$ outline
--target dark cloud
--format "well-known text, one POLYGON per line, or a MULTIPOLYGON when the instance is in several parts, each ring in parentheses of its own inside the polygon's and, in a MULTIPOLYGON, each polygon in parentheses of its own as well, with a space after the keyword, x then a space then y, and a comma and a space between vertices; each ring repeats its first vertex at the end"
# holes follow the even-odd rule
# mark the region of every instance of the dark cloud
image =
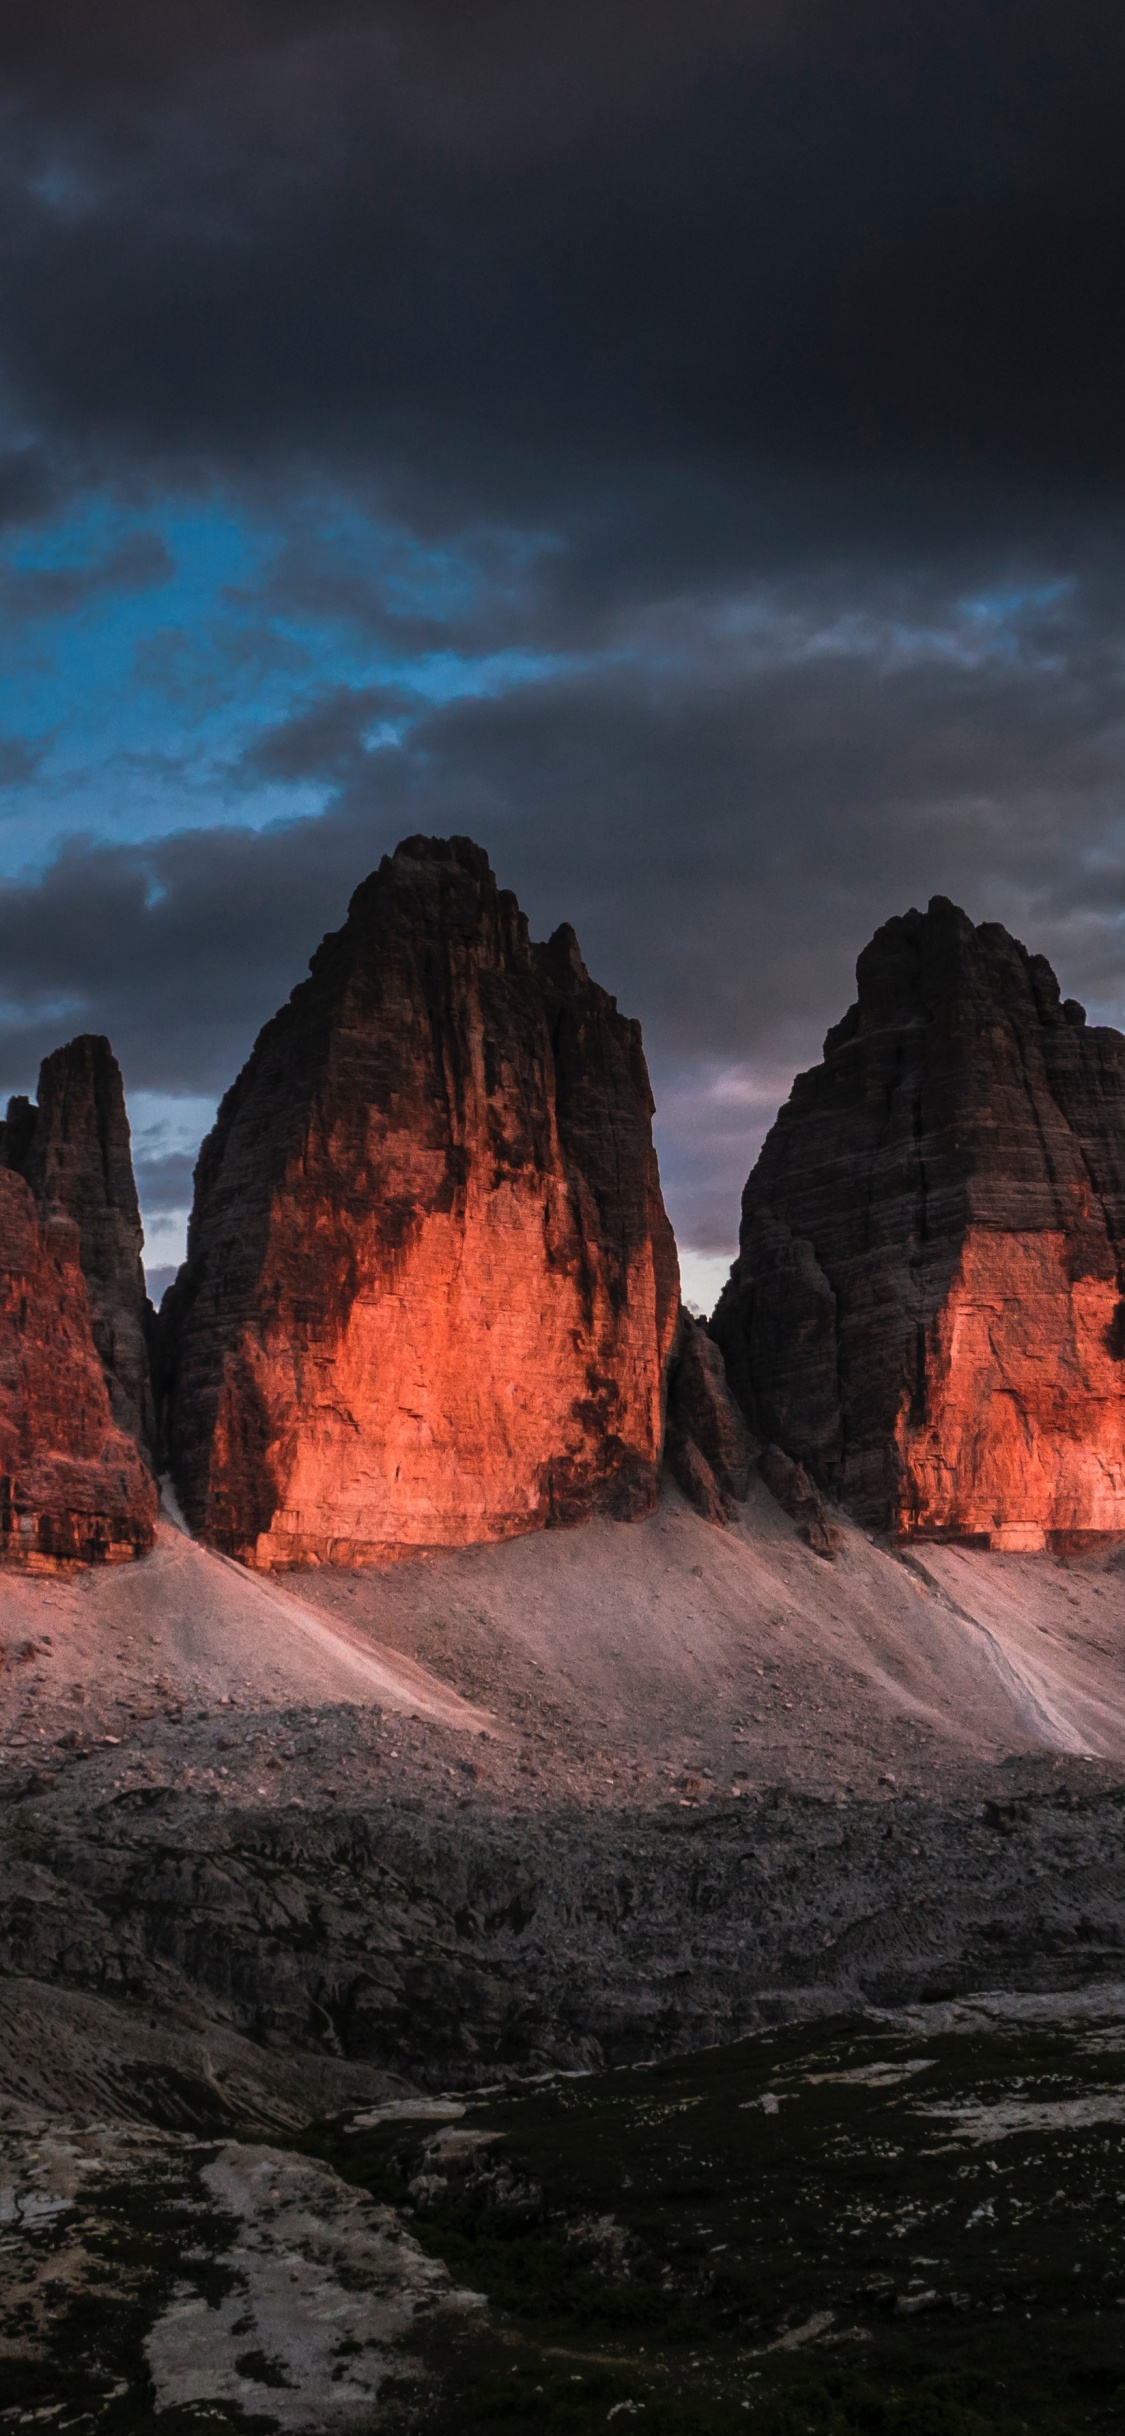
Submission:
POLYGON ((490 497, 563 492, 588 465, 699 459, 872 470, 873 465, 1021 467, 1079 487, 1121 470, 1125 173, 1119 134, 1125 23, 1110 4, 1065 9, 1058 0, 857 0, 857 5, 679 6, 679 0, 565 0, 549 13, 505 3, 463 11, 429 0, 392 5, 69 7, 48 3, 7 13, 0 53, 11 101, 1 283, 5 366, 17 397, 61 434, 128 453, 205 451, 229 463, 312 450, 490 497))
POLYGON ((57 453, 26 441, 6 447, 0 439, 0 529, 27 523, 51 509, 62 485, 62 470, 57 462, 57 453))
POLYGON ((43 877, 0 885, 0 963, 7 1020, 0 1029, 8 1088, 26 1088, 42 1055, 62 1038, 81 1030, 107 1031, 122 1060, 130 1087, 185 1092, 220 1091, 231 1080, 261 1020, 300 978, 317 936, 339 914, 354 881, 354 839, 334 842, 309 821, 277 836, 233 829, 180 834, 147 848, 71 840, 43 877))
MULTIPOLYGON (((850 1000, 855 955, 880 919, 942 890, 981 918, 1001 918, 1055 959, 1067 989, 1113 1017, 1125 1012, 1125 850, 1120 823, 1125 687, 1104 578, 1098 617, 1058 586, 983 602, 919 585, 911 599, 828 594, 816 607, 772 599, 734 630, 723 604, 679 605, 657 680, 649 658, 570 670, 499 697, 413 708, 399 744, 370 742, 388 705, 379 691, 338 689, 260 741, 261 767, 325 781, 326 813, 268 829, 185 832, 141 848, 72 843, 42 879, 0 889, 0 954, 8 1011, 0 1036, 9 1087, 25 1086, 38 1056, 69 1030, 107 1029, 134 1089, 221 1092, 260 1025, 300 977, 321 933, 342 919, 352 887, 399 837, 417 829, 474 834, 527 907, 537 936, 565 917, 575 923, 592 971, 644 1022, 671 1204, 683 1238, 704 1248, 730 1245, 748 1159, 790 1078, 850 1000)), ((187 1168, 162 1165, 153 1174, 152 1208, 178 1206, 187 1168)))
POLYGON ((158 535, 137 531, 98 556, 82 563, 41 566, 10 565, 0 569, 0 618, 11 622, 69 614, 108 594, 132 592, 166 581, 174 571, 171 556, 158 535))
POLYGON ((369 748, 365 740, 373 729, 419 718, 419 701, 401 688, 374 686, 329 688, 278 725, 257 737, 243 758, 247 779, 323 779, 337 782, 362 776, 369 768, 369 748))
POLYGON ((24 784, 32 778, 42 757, 44 747, 21 736, 0 734, 0 789, 24 784))
MULTIPOLYGON (((228 800, 258 816, 256 789, 307 787, 324 815, 251 831, 214 825, 142 845, 73 840, 44 873, 0 887, 0 1044, 10 1085, 26 1087, 41 1052, 82 1024, 109 1030, 134 1089, 218 1092, 377 856, 411 829, 471 831, 524 900, 537 932, 573 919, 593 969, 643 1020, 661 1104, 663 1158, 680 1231, 699 1245, 729 1245, 748 1155, 788 1076, 847 1002, 855 953, 882 917, 942 889, 1051 952, 1069 989, 1105 1010, 1124 1009, 1125 843, 1122 839, 1125 377, 1125 16, 1101 0, 845 0, 558 0, 488 0, 9 0, 0 34, 0 398, 0 519, 29 525, 102 482, 143 522, 165 490, 249 505, 276 546, 223 600, 207 706, 287 674, 294 707, 244 743, 228 800), (348 633, 350 653, 315 666, 314 628, 348 633)), ((147 527, 119 549, 7 577, 7 613, 62 612, 115 587, 157 586, 168 567, 147 527)), ((203 692, 180 625, 150 633, 134 674, 182 710, 203 692)), ((176 1209, 184 1173, 154 1153, 145 1170, 152 1211, 176 1209)))
POLYGON ((195 1152, 177 1152, 149 1155, 134 1149, 134 1167, 138 1190, 147 1218, 184 1212, 191 1206, 195 1152))

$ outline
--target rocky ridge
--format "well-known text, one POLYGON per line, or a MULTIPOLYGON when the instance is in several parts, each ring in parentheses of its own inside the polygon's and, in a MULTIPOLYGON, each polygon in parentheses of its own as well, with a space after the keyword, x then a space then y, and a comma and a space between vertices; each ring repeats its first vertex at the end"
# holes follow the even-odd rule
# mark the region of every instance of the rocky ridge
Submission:
POLYGON ((826 1038, 823 1064, 798 1078, 745 1188, 738 1259, 710 1326, 750 1427, 842 1500, 861 1522, 899 1535, 971 1539, 1001 1547, 1035 1549, 1125 1531, 1125 1039, 1089 1025, 1076 1001, 1062 1001, 1051 967, 994 924, 973 925, 961 910, 939 898, 883 926, 858 961, 856 1003, 826 1038))
MULTIPOLYGON (((944 898, 885 925, 858 960, 858 998, 780 1114, 745 1191, 739 1257, 709 1328, 679 1309, 675 1247, 661 1199, 640 1030, 590 978, 567 926, 541 946, 470 841, 411 838, 382 862, 253 1051, 200 1154, 188 1260, 165 1304, 158 1353, 162 1453, 199 1535, 255 1566, 371 1563, 415 1549, 475 1544, 603 1514, 637 1518, 652 1510, 661 1462, 709 1522, 731 1523, 755 1468, 819 1555, 834 1560, 840 1537, 826 1495, 876 1530, 1036 1551, 1125 1533, 1125 1041, 1061 998, 1052 970, 996 925, 974 925, 944 898)), ((138 1209, 121 1077, 106 1040, 82 1035, 42 1063, 38 1103, 14 1098, 0 1133, 0 1169, 24 1180, 44 1228, 71 1224, 114 1422, 152 1466, 157 1443, 138 1209)), ((79 1526, 62 1520, 60 1544, 98 1551, 106 1531, 79 1526)), ((50 1396, 21 1425, 42 1456, 50 1396)))

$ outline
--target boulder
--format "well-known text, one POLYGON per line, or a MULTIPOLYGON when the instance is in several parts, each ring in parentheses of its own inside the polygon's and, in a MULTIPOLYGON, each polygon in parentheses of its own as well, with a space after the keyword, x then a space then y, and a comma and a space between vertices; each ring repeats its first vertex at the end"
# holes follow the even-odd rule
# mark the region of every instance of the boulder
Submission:
POLYGON ((31 1191, 19 1175, 0 1167, 0 1555, 34 1570, 51 1570, 68 1561, 115 1561, 142 1555, 153 1543, 156 1508, 155 1486, 133 1440, 113 1420, 106 1381, 92 1332, 89 1299, 79 1256, 79 1233, 73 1222, 56 1214, 41 1221, 31 1191))
POLYGON ((77 1228, 80 1260, 87 1288, 94 1338, 104 1369, 114 1419, 152 1461, 154 1434, 147 1300, 141 1256, 143 1235, 132 1165, 130 1134, 120 1070, 105 1037, 82 1035, 47 1057, 40 1067, 37 1104, 20 1097, 9 1102, 6 1123, 0 1130, 0 1161, 25 1179, 44 1218, 56 1215, 71 1219, 77 1228))
POLYGON ((1125 1529, 1125 1041, 1116 1031, 1087 1025, 1082 1007, 1061 997, 1052 969, 996 924, 975 925, 945 898, 885 924, 859 959, 857 1002, 826 1038, 823 1063, 797 1079, 745 1189, 738 1259, 711 1324, 748 1425, 833 1493, 864 1523, 903 1536, 966 1538, 1013 1550, 1069 1545, 1125 1529))
POLYGON ((664 1380, 678 1309, 678 1269, 651 1137, 652 1103, 639 1029, 588 976, 569 927, 534 945, 514 896, 498 890, 484 853, 468 841, 411 838, 355 892, 344 927, 321 943, 306 979, 262 1033, 200 1153, 186 1264, 163 1306, 161 1363, 171 1467, 188 1522, 221 1549, 256 1565, 374 1561, 411 1548, 481 1542, 600 1514, 639 1517, 654 1505, 661 1451, 664 1380))

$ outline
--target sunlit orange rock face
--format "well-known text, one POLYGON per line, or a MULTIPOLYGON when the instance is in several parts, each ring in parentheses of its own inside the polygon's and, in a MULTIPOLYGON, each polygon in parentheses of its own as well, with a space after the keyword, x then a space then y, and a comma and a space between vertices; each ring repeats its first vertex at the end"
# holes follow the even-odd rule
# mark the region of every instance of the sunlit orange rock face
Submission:
POLYGON ((902 1469, 900 1527, 930 1536, 987 1536, 992 1544, 1013 1549, 1043 1547, 1051 1534, 1125 1531, 1125 1409, 1117 1344, 1119 1295, 1117 1279, 1071 1273, 1067 1238, 1062 1232, 1008 1233, 972 1229, 966 1238, 952 1287, 928 1334, 926 1406, 921 1414, 904 1400, 898 1420, 898 1451, 902 1469))
POLYGON ((257 1565, 373 1561, 406 1549, 490 1540, 603 1512, 636 1517, 655 1502, 665 1370, 679 1306, 677 1265, 651 1141, 652 1104, 638 1029, 588 977, 569 929, 536 946, 513 896, 498 891, 484 854, 467 841, 409 840, 355 893, 345 928, 323 941, 306 980, 262 1034, 200 1154, 187 1262, 162 1314, 169 1450, 187 1519, 219 1547, 257 1565))
POLYGON ((1125 1531, 1125 1040, 1061 1000, 1053 972, 997 925, 978 926, 940 898, 882 928, 858 962, 858 1001, 826 1040, 823 1065, 798 1078, 745 1190, 739 1257, 712 1325, 750 1425, 806 1464, 862 1520, 900 1535, 972 1538, 1013 1550, 1125 1531))
POLYGON ((143 1554, 154 1542, 156 1488, 134 1442, 113 1420, 106 1380, 93 1335, 89 1300, 80 1261, 78 1228, 63 1216, 41 1221, 32 1195, 23 1178, 0 1167, 0 1555, 34 1570, 51 1570, 68 1561, 115 1561, 143 1554))

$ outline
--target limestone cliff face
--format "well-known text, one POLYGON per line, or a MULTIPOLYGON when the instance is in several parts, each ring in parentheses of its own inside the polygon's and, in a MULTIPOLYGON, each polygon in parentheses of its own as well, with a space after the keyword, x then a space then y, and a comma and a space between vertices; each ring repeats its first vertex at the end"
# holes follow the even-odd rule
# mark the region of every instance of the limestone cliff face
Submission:
POLYGON ((318 1559, 363 1563, 405 1548, 489 1540, 602 1512, 638 1516, 653 1504, 661 1445, 663 1380, 678 1309, 678 1271, 651 1139, 652 1104, 639 1030, 588 977, 569 929, 535 946, 513 896, 498 891, 484 854, 467 841, 411 839, 355 892, 344 928, 321 943, 307 979, 262 1033, 200 1153, 187 1260, 162 1316, 169 1454, 187 1518, 220 1547, 260 1566, 318 1559))
POLYGON ((147 1302, 141 1256, 143 1237, 132 1165, 130 1135, 120 1071, 105 1037, 83 1035, 46 1057, 40 1069, 37 1104, 21 1098, 9 1102, 6 1124, 0 1129, 0 1160, 25 1178, 43 1218, 54 1215, 72 1219, 78 1231, 79 1256, 86 1283, 95 1342, 104 1368, 114 1420, 152 1459, 154 1418, 146 1324, 147 1302))
POLYGON ((1076 1002, 1061 1003, 1054 973, 997 925, 976 926, 944 899, 881 928, 857 964, 858 1000, 826 1040, 823 1065, 798 1078, 745 1189, 738 1259, 711 1326, 750 1426, 804 1464, 864 1521, 906 1535, 973 1537, 1015 1549, 1125 1528, 1125 1038, 1088 1025, 1076 1002))
POLYGON ((114 1561, 139 1555, 153 1544, 156 1504, 155 1485, 132 1439, 113 1421, 106 1381, 94 1341, 76 1225, 61 1215, 41 1221, 31 1191, 19 1175, 0 1167, 0 1557, 47 1571, 66 1561, 114 1561))

